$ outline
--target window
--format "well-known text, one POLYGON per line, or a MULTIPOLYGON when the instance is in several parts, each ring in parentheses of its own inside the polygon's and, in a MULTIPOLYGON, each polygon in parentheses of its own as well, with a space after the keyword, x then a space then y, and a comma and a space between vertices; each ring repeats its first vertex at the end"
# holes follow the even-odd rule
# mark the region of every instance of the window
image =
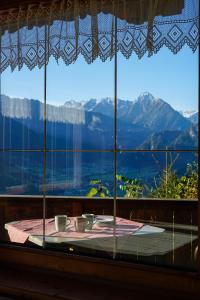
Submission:
MULTIPOLYGON (((107 48, 112 42, 99 34, 98 40, 104 57, 97 58, 92 64, 86 64, 82 56, 74 57, 74 39, 65 41, 63 35, 67 32, 73 35, 75 26, 73 21, 69 21, 65 27, 60 27, 62 39, 56 47, 62 49, 63 59, 70 58, 65 64, 61 58, 50 56, 47 64, 41 68, 36 67, 31 72, 24 66, 20 71, 7 69, 1 76, 0 153, 1 175, 0 180, 1 208, 0 241, 76 254, 104 257, 111 259, 194 270, 196 266, 194 253, 198 243, 197 224, 198 150, 198 56, 185 46, 176 56, 164 48, 151 57, 141 52, 144 57, 140 60, 135 54, 129 57, 130 39, 134 37, 142 48, 142 31, 134 36, 128 31, 122 36, 122 21, 114 18, 114 32, 109 36, 123 42, 127 52, 119 46, 119 52, 110 53, 111 60, 105 60, 107 48), (123 54, 130 59, 125 59, 123 54)), ((53 30, 60 26, 56 20, 48 29, 46 25, 42 26, 45 39, 40 46, 47 52, 49 42, 47 33, 54 39, 53 30)), ((100 13, 98 19, 108 18, 102 23, 105 28, 113 15, 100 13)), ((173 27, 169 32, 176 43, 179 27, 173 27)), ((83 42, 80 35, 78 42, 84 44, 90 54, 92 45, 89 40, 83 42)), ((30 62, 34 65, 34 49, 30 48, 28 52, 30 62)), ((88 15, 79 25, 87 24, 88 15)), ((195 29, 191 32, 195 35, 195 29)))

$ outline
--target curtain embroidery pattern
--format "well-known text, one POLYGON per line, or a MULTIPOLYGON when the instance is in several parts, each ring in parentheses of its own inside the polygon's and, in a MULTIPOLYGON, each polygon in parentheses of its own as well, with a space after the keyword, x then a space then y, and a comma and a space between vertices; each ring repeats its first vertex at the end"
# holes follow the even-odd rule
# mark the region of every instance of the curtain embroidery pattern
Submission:
POLYGON ((199 38, 199 29, 198 0, 86 0, 55 0, 53 1, 44 1, 22 6, 4 11, 0 11, 1 57, 0 71, 3 72, 9 65, 13 71, 17 66, 20 70, 24 64, 31 70, 36 66, 40 68, 48 61, 50 56, 54 56, 57 61, 62 58, 67 65, 75 62, 80 53, 83 55, 87 63, 91 63, 98 57, 103 61, 109 58, 112 58, 115 51, 114 28, 115 16, 117 19, 117 49, 128 59, 134 51, 140 59, 147 51, 149 56, 158 52, 161 47, 166 46, 175 54, 186 44, 194 51, 197 49, 199 38), (45 26, 48 26, 48 31, 47 52, 45 56, 45 26))

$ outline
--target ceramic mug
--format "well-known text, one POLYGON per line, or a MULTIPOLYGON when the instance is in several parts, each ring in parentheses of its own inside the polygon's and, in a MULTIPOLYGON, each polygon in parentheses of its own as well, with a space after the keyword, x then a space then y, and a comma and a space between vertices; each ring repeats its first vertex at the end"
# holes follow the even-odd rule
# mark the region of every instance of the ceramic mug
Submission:
POLYGON ((94 214, 82 214, 82 217, 86 218, 88 220, 89 224, 88 223, 87 229, 91 230, 93 226, 96 222, 96 219, 94 214))
POLYGON ((62 232, 66 231, 67 227, 71 222, 71 220, 66 216, 68 215, 56 215, 55 218, 55 228, 57 232, 62 232))
POLYGON ((85 217, 81 216, 77 217, 75 219, 75 230, 79 232, 85 232, 85 229, 87 229, 89 224, 89 222, 85 217))

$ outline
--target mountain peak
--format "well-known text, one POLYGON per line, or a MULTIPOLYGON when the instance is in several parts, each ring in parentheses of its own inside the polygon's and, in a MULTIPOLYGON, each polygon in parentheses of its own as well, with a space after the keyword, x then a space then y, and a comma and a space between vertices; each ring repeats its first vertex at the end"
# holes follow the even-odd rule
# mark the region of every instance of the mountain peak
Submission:
POLYGON ((109 104, 113 104, 114 102, 114 100, 112 98, 108 97, 101 99, 100 103, 101 102, 108 103, 109 104))
POLYGON ((70 108, 78 108, 76 109, 81 108, 82 108, 82 103, 80 102, 78 102, 72 99, 67 101, 64 103, 64 105, 65 107, 70 108))
POLYGON ((189 118, 190 118, 198 112, 194 110, 188 110, 186 111, 180 111, 180 112, 184 117, 189 118))
POLYGON ((155 98, 151 93, 147 92, 143 92, 145 93, 141 93, 140 95, 136 100, 136 102, 148 103, 156 100, 155 99, 155 98))
POLYGON ((144 92, 143 92, 138 96, 140 97, 141 96, 145 97, 146 96, 151 98, 155 98, 154 97, 150 92, 146 91, 144 92))

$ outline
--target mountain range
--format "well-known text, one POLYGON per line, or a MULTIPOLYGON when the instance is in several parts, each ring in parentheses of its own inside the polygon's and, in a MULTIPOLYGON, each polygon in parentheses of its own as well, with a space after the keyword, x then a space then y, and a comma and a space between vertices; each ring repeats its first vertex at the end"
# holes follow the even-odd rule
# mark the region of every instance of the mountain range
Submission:
MULTIPOLYGON (((142 94, 134 101, 118 99, 117 104, 117 143, 119 149, 164 149, 167 147, 173 149, 195 149, 197 146, 197 130, 198 112, 186 113, 178 112, 162 99, 156 98, 148 92, 142 94)), ((53 149, 95 149, 113 149, 114 123, 114 101, 110 98, 104 98, 99 100, 95 99, 91 99, 83 102, 78 102, 73 100, 67 101, 63 105, 59 106, 47 104, 46 110, 47 122, 47 147, 53 149)), ((30 148, 34 149, 43 147, 44 118, 44 106, 41 101, 32 99, 25 99, 11 98, 1 94, 0 105, 0 129, 2 136, 0 143, 0 148, 30 148)))
MULTIPOLYGON (((117 104, 117 149, 133 149, 138 150, 169 149, 192 150, 197 149, 198 135, 198 112, 181 112, 177 111, 162 99, 158 99, 149 93, 143 93, 134 101, 118 99, 117 104)), ((98 99, 79 102, 71 100, 59 106, 47 104, 46 109, 46 138, 47 148, 57 150, 65 149, 78 150, 82 149, 89 150, 112 150, 114 146, 114 101, 110 98, 98 99)), ((47 182, 50 189, 47 193, 57 195, 74 195, 85 196, 91 187, 90 181, 96 178, 101 179, 111 191, 113 187, 113 152, 67 152, 57 151, 55 152, 47 152, 46 168, 47 182)), ((40 100, 12 98, 1 94, 0 101, 0 149, 43 149, 44 137, 44 105, 40 100)), ((0 177, 0 193, 13 193, 40 194, 43 171, 43 152, 0 152, 0 159, 1 172, 0 177)), ((152 153, 146 152, 126 152, 120 151, 117 156, 117 173, 131 177, 136 177, 142 182, 152 185, 154 181, 155 176, 159 176, 166 164, 165 155, 161 152, 152 153)), ((185 174, 186 164, 197 159, 195 153, 182 152, 174 166, 179 174, 185 174)))

